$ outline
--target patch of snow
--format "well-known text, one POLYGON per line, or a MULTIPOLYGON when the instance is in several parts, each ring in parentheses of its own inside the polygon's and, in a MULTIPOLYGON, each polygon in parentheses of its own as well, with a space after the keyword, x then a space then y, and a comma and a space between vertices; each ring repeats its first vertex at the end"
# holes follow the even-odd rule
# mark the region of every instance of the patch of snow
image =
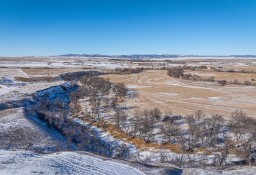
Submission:
POLYGON ((141 86, 129 84, 125 86, 128 88, 135 89, 142 88, 146 88, 151 86, 141 86))
POLYGON ((212 76, 215 76, 215 74, 209 74, 203 73, 193 72, 192 74, 200 76, 210 76, 208 77, 212 76))
POLYGON ((22 77, 29 78, 29 77, 25 72, 20 69, 16 69, 6 68, 5 69, 3 68, 1 69, 0 70, 0 77, 6 77, 12 79, 16 77, 22 77))
POLYGON ((28 143, 32 143, 29 149, 37 149, 48 151, 45 149, 53 150, 60 146, 60 145, 65 146, 66 144, 65 138, 63 136, 47 127, 37 125, 37 124, 29 120, 25 115, 23 108, 16 108, 14 109, 9 109, 0 111, 0 137, 1 135, 0 144, 0 149, 8 147, 15 148, 25 148, 28 143))
POLYGON ((222 99, 219 97, 208 97, 208 100, 213 102, 220 101, 222 99))
POLYGON ((50 175, 58 174, 65 175, 73 174, 78 175, 117 175, 121 174, 124 175, 143 175, 144 173, 133 167, 117 162, 90 155, 83 152, 63 152, 59 153, 47 154, 42 155, 27 151, 10 151, 0 150, 0 174, 11 175, 45 174, 50 175))
POLYGON ((10 86, 8 87, 4 85, 0 85, 0 103, 3 102, 14 100, 17 100, 26 97, 30 94, 34 93, 39 90, 45 89, 50 87, 53 86, 59 85, 63 83, 63 81, 57 81, 55 82, 44 82, 28 83, 24 85, 20 86, 10 86))

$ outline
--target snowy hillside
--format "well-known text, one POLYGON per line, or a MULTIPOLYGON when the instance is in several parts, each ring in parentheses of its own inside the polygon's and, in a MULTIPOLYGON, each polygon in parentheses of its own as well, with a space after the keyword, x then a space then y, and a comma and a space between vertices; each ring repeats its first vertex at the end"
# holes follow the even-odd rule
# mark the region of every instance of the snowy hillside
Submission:
POLYGON ((105 160, 99 157, 96 157, 82 153, 68 152, 49 154, 40 155, 32 152, 26 151, 10 151, 0 150, 0 174, 10 175, 23 174, 29 175, 30 174, 41 174, 52 175, 59 174, 63 175, 68 174, 78 175, 82 174, 91 175, 120 175, 118 174, 127 175, 143 175, 144 173, 130 166, 120 163, 108 160, 105 160))
POLYGON ((37 124, 28 119, 24 114, 23 108, 16 108, 12 109, 8 109, 0 112, 0 149, 25 149, 47 151, 54 150, 61 147, 65 146, 65 138, 60 134, 51 129, 37 124))

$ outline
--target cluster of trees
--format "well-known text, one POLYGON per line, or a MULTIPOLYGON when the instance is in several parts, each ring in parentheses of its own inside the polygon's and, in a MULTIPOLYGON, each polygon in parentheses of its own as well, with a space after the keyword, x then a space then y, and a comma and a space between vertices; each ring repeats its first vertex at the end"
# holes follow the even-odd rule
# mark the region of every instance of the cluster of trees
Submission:
POLYGON ((216 164, 220 166, 224 166, 230 152, 235 152, 244 159, 246 163, 251 165, 255 161, 256 155, 256 120, 247 116, 243 111, 236 111, 231 113, 230 120, 225 120, 223 116, 219 114, 214 114, 210 117, 207 117, 205 113, 200 110, 196 111, 192 114, 185 117, 172 115, 171 113, 165 114, 155 107, 154 109, 141 111, 136 112, 132 119, 128 120, 127 113, 118 111, 115 116, 115 125, 121 128, 131 136, 140 138, 147 142, 154 142, 161 137, 162 143, 175 143, 180 145, 182 150, 181 151, 185 153, 195 152, 200 148, 205 148, 219 153, 216 157, 216 164))
POLYGON ((222 116, 217 114, 213 115, 212 116, 211 118, 207 118, 203 112, 199 110, 194 113, 194 114, 190 115, 185 118, 188 128, 187 133, 183 133, 181 137, 177 140, 182 145, 182 149, 186 151, 195 151, 196 148, 201 147, 212 147, 212 148, 216 147, 216 146, 220 140, 220 134, 222 135, 222 139, 226 132, 222 132, 222 131, 224 124, 224 120, 222 116))
MULTIPOLYGON (((87 84, 93 84, 90 86, 85 86, 77 91, 73 92, 70 100, 69 96, 65 96, 61 93, 55 92, 57 94, 51 94, 55 98, 49 98, 48 94, 42 97, 33 105, 26 109, 26 113, 29 115, 37 116, 40 120, 46 123, 49 128, 52 128, 64 135, 67 141, 67 149, 74 149, 74 145, 80 149, 92 152, 98 154, 106 156, 116 156, 120 158, 124 158, 129 155, 129 148, 124 144, 119 147, 102 139, 93 128, 91 125, 84 125, 78 121, 73 119, 77 113, 79 109, 75 108, 80 105, 74 105, 75 101, 79 99, 81 94, 80 93, 86 94, 86 96, 91 97, 92 105, 93 105, 95 99, 97 101, 100 96, 109 92, 109 88, 110 84, 108 80, 105 80, 99 77, 84 77, 82 81, 87 84)), ((98 120, 94 115, 94 113, 91 113, 91 117, 96 120, 98 120)))
POLYGON ((119 74, 134 74, 139 73, 143 71, 143 68, 142 67, 139 67, 135 68, 116 68, 114 72, 114 73, 119 74))
MULTIPOLYGON (((180 145, 183 153, 194 152, 199 148, 204 148, 219 152, 217 159, 218 165, 223 166, 227 158, 231 151, 237 151, 246 161, 250 165, 254 159, 254 152, 256 140, 256 120, 249 117, 241 111, 235 111, 230 116, 232 120, 228 121, 224 119, 222 115, 215 114, 210 117, 207 117, 204 112, 199 110, 185 117, 172 115, 171 113, 164 113, 157 108, 136 112, 133 117, 129 117, 126 112, 119 108, 118 107, 120 101, 126 94, 128 90, 123 83, 112 84, 108 81, 110 80, 95 76, 89 76, 81 78, 81 86, 74 96, 77 96, 77 99, 82 98, 80 97, 89 99, 92 108, 97 110, 89 115, 93 121, 97 120, 100 121, 99 114, 99 106, 101 106, 103 102, 109 105, 114 110, 113 121, 116 127, 121 129, 133 137, 138 137, 142 139, 146 142, 153 142, 160 138, 162 138, 163 143, 175 143, 180 145), (98 101, 95 105, 93 101, 98 101)), ((181 67, 176 67, 167 73, 176 77, 184 77, 183 69, 181 67)), ((208 81, 215 81, 212 76, 208 81)))
POLYGON ((206 66, 203 65, 199 66, 184 66, 184 69, 188 70, 197 71, 202 71, 200 70, 208 69, 208 67, 206 66))
POLYGON ((240 111, 236 111, 231 114, 231 119, 233 120, 230 120, 229 126, 231 133, 234 137, 235 145, 238 150, 240 154, 246 161, 251 166, 254 162, 255 164, 256 156, 256 120, 253 118, 248 117, 244 112, 240 111))
MULTIPOLYGON (((186 117, 172 115, 171 113, 164 114, 157 108, 149 110, 145 110, 141 112, 136 112, 133 120, 129 121, 130 125, 129 134, 143 139, 147 142, 151 141, 155 141, 156 137, 162 136, 163 142, 168 143, 177 143, 181 145, 184 152, 194 152, 196 148, 203 147, 215 147, 220 139, 220 134, 226 134, 223 132, 224 122, 224 118, 220 115, 216 114, 209 118, 201 111, 197 111, 193 114, 186 117), (187 124, 187 129, 185 128, 183 123, 187 124)), ((124 121, 121 123, 125 123, 124 121)))
POLYGON ((241 82, 236 79, 233 81, 229 81, 229 82, 225 80, 221 80, 217 81, 219 85, 224 86, 228 84, 242 85, 249 86, 256 86, 256 83, 254 83, 248 80, 246 80, 243 82, 241 82))
POLYGON ((113 109, 117 109, 118 104, 126 95, 128 91, 128 90, 124 84, 125 83, 112 83, 107 79, 101 77, 95 76, 85 76, 80 79, 81 85, 78 90, 71 95, 72 97, 72 103, 76 106, 76 110, 79 111, 79 105, 75 105, 79 102, 77 101, 82 98, 89 101, 90 106, 88 106, 88 111, 82 111, 85 112, 87 117, 92 121, 90 122, 96 121, 100 122, 102 119, 100 116, 100 111, 103 105, 107 105, 112 107, 113 109))
MULTIPOLYGON (((50 105, 52 109, 53 108, 56 109, 56 105, 55 107, 51 102, 47 103, 44 102, 39 104, 39 108, 35 108, 36 113, 39 118, 43 121, 47 123, 48 127, 54 128, 55 129, 64 135, 67 140, 67 149, 71 150, 74 149, 74 145, 76 145, 80 150, 84 150, 92 152, 98 154, 106 156, 121 156, 121 155, 125 156, 129 153, 129 149, 124 145, 120 147, 124 148, 122 149, 115 150, 115 149, 111 143, 109 143, 100 138, 97 134, 91 127, 90 125, 82 125, 81 123, 77 122, 70 117, 66 117, 70 114, 66 113, 57 112, 59 113, 53 112, 54 111, 50 112, 49 111, 44 109, 45 105, 50 105)), ((59 107, 58 107, 60 109, 64 109, 59 107)))
POLYGON ((216 67, 211 67, 212 70, 219 72, 224 72, 239 73, 256 73, 254 70, 247 70, 241 69, 243 70, 237 70, 231 69, 225 70, 224 67, 222 71, 222 69, 214 68, 216 67))
MULTIPOLYGON (((181 78, 187 80, 200 81, 213 82, 217 82, 220 86, 224 86, 228 84, 244 85, 249 86, 256 86, 256 83, 250 82, 252 81, 247 80, 243 82, 239 82, 238 80, 231 81, 229 82, 226 80, 215 80, 215 77, 212 76, 208 78, 202 78, 201 76, 189 74, 190 73, 185 74, 184 71, 185 69, 186 71, 187 67, 172 67, 167 69, 167 74, 172 77, 177 78, 181 78)), ((194 70, 195 69, 189 68, 190 69, 194 70)))
POLYGON ((256 83, 254 83, 248 80, 246 80, 243 82, 241 82, 236 79, 233 81, 229 81, 229 82, 226 80, 218 80, 217 83, 222 86, 224 86, 228 84, 242 85, 249 86, 256 86, 256 83))
POLYGON ((185 70, 189 68, 182 67, 180 66, 178 67, 172 67, 167 69, 167 74, 172 77, 177 78, 181 78, 187 80, 202 81, 212 81, 212 79, 206 80, 205 78, 205 80, 201 77, 197 75, 187 74, 184 73, 185 70))
POLYGON ((131 121, 130 135, 134 137, 138 137, 146 141, 147 142, 152 141, 154 136, 154 130, 156 127, 156 121, 159 121, 161 118, 161 111, 157 108, 153 108, 155 109, 141 111, 137 111, 132 121, 131 121))
POLYGON ((167 69, 167 74, 172 77, 177 78, 182 78, 184 75, 184 68, 182 67, 172 67, 167 69))
POLYGON ((236 79, 233 81, 228 82, 231 84, 240 85, 252 86, 256 86, 256 83, 253 82, 251 82, 255 80, 253 79, 250 80, 252 81, 246 80, 243 82, 241 82, 236 79))

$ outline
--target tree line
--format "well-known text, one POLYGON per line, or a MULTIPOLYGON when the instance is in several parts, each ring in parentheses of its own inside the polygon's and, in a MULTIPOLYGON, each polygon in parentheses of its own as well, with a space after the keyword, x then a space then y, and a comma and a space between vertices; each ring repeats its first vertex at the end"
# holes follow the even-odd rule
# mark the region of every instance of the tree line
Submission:
MULTIPOLYGON (((178 67, 172 67, 167 69, 167 74, 172 77, 177 78, 186 79, 184 80, 200 81, 213 82, 217 82, 220 86, 224 86, 230 84, 241 85, 252 86, 256 86, 256 83, 254 83, 248 80, 246 80, 243 82, 241 82, 236 79, 234 81, 220 80, 215 80, 215 78, 216 77, 212 76, 208 78, 202 78, 202 77, 197 75, 193 75, 189 73, 185 73, 184 71, 189 68, 185 67, 182 67, 180 66, 178 67)), ((254 79, 251 80, 254 81, 254 79)))

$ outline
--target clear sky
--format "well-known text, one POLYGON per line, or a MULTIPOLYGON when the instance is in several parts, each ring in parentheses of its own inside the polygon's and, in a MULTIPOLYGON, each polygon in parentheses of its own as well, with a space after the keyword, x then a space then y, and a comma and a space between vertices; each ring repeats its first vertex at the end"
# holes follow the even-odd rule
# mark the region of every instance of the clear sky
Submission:
POLYGON ((91 54, 190 54, 213 55, 246 54, 252 54, 256 55, 256 0, 0 0, 0 56, 18 56, 33 55, 37 56, 76 53, 80 54, 84 53, 91 54))

